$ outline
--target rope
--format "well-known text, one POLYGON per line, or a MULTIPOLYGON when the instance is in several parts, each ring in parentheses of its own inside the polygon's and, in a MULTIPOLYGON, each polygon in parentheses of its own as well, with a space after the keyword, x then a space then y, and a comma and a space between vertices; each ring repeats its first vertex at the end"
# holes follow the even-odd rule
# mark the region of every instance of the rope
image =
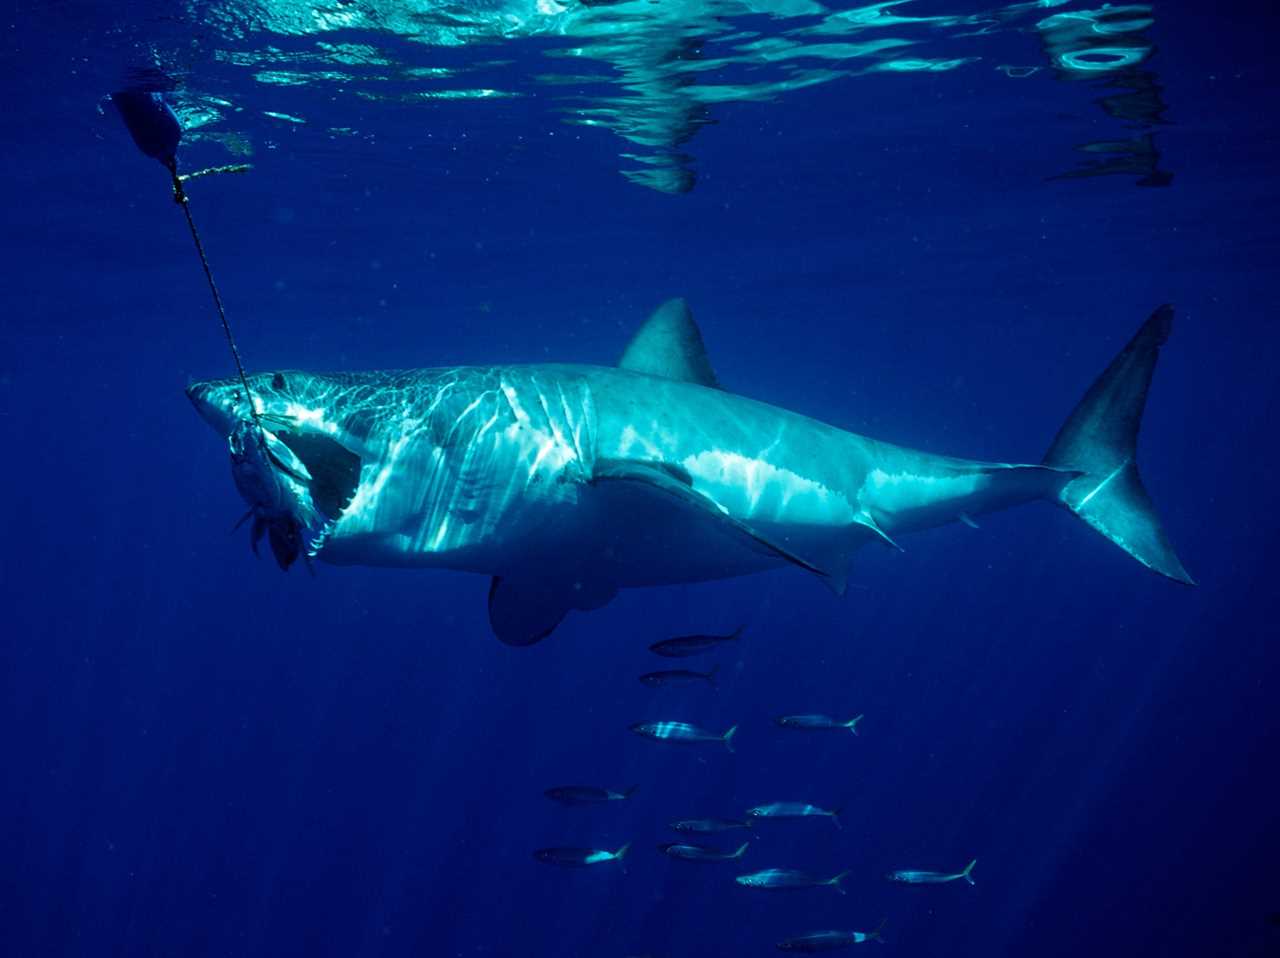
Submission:
POLYGON ((183 184, 186 179, 213 173, 230 172, 243 172, 248 166, 212 168, 184 177, 177 174, 176 161, 166 164, 172 176, 175 202, 182 208, 188 225, 217 310, 226 339, 234 360, 238 375, 243 386, 251 415, 260 432, 262 427, 239 352, 201 240, 198 233, 183 184))

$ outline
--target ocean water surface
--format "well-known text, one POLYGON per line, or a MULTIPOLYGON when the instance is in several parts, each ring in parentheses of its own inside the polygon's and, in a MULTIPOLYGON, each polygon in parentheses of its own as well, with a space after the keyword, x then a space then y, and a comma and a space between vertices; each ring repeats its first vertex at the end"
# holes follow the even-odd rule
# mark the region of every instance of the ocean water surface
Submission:
POLYGON ((786 938, 828 929, 883 930, 885 955, 1264 955, 1280 953, 1277 592, 1278 226, 1275 18, 1269 6, 945 0, 554 0, 92 3, 12 1, 4 11, 4 277, 0 318, 0 634, 0 954, 18 956, 768 956, 786 938), (546 362, 613 364, 651 310, 673 296, 688 300, 722 387, 859 433, 935 453, 1035 464, 1087 386, 1160 303, 1177 311, 1151 390, 1138 453, 1146 486, 1195 588, 1154 576, 1062 509, 1033 504, 858 550, 842 599, 796 569, 698 584, 627 590, 528 649, 501 645, 488 627, 488 577, 461 572, 277 564, 252 556, 225 445, 194 412, 183 389, 235 371, 167 170, 138 151, 109 96, 124 89, 159 93, 183 125, 177 168, 249 167, 187 181, 191 209, 248 369, 334 371, 546 362), (710 837, 741 860, 704 864, 662 855, 677 818, 726 817, 782 800, 840 812, 710 837), (677 720, 733 735, 733 749, 646 742, 629 725, 677 720), (657 640, 745 627, 739 640, 681 662, 648 651, 657 640), (771 893, 733 880, 761 868, 795 868, 842 886, 771 893), (631 843, 624 859, 571 870, 535 859, 534 850, 565 846, 614 851, 631 843), (810 713, 860 719, 857 735, 779 728, 777 716, 810 713), (635 792, 620 801, 565 806, 543 790, 579 783, 635 792), (890 883, 898 868, 957 872, 975 857, 974 885, 890 883), (715 680, 648 686, 642 672, 716 666, 715 680))

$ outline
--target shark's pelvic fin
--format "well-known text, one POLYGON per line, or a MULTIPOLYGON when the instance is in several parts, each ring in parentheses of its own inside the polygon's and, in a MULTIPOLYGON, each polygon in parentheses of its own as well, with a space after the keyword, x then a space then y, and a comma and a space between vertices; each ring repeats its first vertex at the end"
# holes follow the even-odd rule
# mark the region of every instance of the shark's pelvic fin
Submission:
POLYGON ((658 307, 631 340, 618 364, 621 369, 668 379, 690 382, 714 388, 720 388, 707 355, 702 336, 684 299, 677 298, 666 301, 658 307))
POLYGON ((1140 478, 1135 458, 1138 435, 1147 395, 1160 348, 1168 339, 1174 318, 1172 306, 1161 305, 1089 389, 1060 430, 1043 461, 1045 465, 1084 473, 1066 484, 1057 498, 1079 517, 1151 570, 1185 584, 1194 584, 1165 535, 1152 502, 1140 478))
POLYGON ((766 537, 729 513, 715 501, 694 489, 687 474, 677 467, 641 460, 601 459, 594 465, 592 482, 623 482, 635 484, 638 491, 664 497, 672 508, 685 510, 712 521, 718 529, 736 539, 745 547, 789 562, 818 576, 831 587, 839 592, 843 587, 843 575, 834 570, 828 570, 794 553, 784 546, 766 537))
POLYGON ((854 517, 854 522, 876 534, 884 544, 899 552, 904 552, 903 548, 882 529, 871 514, 865 510, 854 517))

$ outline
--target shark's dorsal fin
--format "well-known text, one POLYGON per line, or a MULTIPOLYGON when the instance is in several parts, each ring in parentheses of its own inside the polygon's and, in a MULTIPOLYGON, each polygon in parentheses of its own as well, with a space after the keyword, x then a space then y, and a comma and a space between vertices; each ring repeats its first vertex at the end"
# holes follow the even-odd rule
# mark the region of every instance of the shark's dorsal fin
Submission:
POLYGON ((618 366, 625 370, 673 380, 689 382, 713 388, 720 388, 708 358, 701 334, 685 301, 676 297, 661 304, 638 331, 625 350, 618 366))

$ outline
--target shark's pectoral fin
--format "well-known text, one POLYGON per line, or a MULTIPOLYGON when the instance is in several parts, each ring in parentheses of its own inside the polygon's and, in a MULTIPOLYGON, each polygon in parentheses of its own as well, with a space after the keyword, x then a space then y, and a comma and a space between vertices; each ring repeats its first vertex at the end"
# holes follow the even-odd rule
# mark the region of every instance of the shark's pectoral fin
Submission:
POLYGON ((531 646, 549 635, 572 608, 587 611, 605 606, 616 594, 617 588, 610 584, 587 581, 549 580, 530 576, 496 576, 492 579, 488 600, 488 608, 491 627, 497 637, 506 644, 516 646, 531 646))
POLYGON ((719 386, 708 358, 700 332, 685 301, 681 299, 671 299, 660 305, 631 340, 618 365, 622 369, 668 379, 691 382, 714 388, 719 386))
POLYGON ((592 483, 631 483, 639 493, 662 497, 671 508, 686 510, 697 517, 711 521, 719 531, 728 535, 747 548, 793 564, 816 575, 839 594, 844 590, 844 572, 833 565, 825 567, 797 554, 785 545, 774 540, 733 516, 714 500, 694 489, 689 474, 677 466, 640 460, 603 459, 596 462, 592 475, 592 483))

